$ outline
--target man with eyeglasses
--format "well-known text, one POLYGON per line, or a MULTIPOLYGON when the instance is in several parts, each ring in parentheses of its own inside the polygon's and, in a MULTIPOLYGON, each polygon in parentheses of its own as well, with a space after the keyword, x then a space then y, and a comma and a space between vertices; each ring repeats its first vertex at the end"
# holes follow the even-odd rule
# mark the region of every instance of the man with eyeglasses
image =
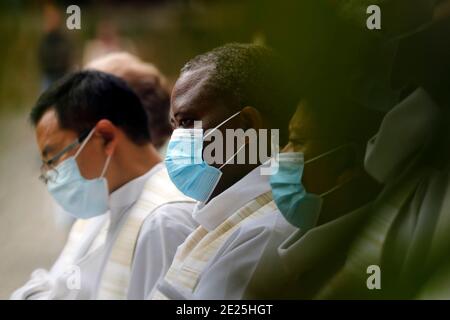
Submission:
POLYGON ((33 272, 31 278, 24 286, 13 293, 11 299, 120 299, 139 297, 137 280, 145 282, 158 277, 164 261, 156 261, 150 264, 147 255, 163 255, 170 259, 176 248, 197 225, 187 218, 193 207, 193 202, 178 191, 171 181, 157 151, 153 145, 148 128, 147 116, 139 99, 124 81, 112 75, 97 71, 82 71, 68 75, 41 95, 30 115, 43 161, 40 179, 44 182, 55 201, 68 213, 77 218, 64 249, 50 271, 39 269, 33 272), (166 242, 161 241, 157 223, 159 215, 170 215, 174 229, 166 242), (148 243, 162 243, 159 247, 147 250, 148 243))

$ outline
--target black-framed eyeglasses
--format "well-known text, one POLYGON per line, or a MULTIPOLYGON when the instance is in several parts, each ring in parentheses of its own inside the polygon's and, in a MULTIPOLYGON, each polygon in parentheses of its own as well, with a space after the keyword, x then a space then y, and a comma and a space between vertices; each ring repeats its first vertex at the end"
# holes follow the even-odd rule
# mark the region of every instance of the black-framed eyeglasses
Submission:
POLYGON ((51 159, 44 161, 44 159, 40 169, 41 173, 39 178, 43 183, 47 184, 49 180, 56 179, 58 172, 55 167, 55 164, 59 161, 62 156, 71 151, 80 145, 86 138, 89 134, 91 130, 87 130, 81 134, 76 140, 64 148, 54 156, 51 159), (49 174, 49 171, 53 171, 53 174, 49 174))

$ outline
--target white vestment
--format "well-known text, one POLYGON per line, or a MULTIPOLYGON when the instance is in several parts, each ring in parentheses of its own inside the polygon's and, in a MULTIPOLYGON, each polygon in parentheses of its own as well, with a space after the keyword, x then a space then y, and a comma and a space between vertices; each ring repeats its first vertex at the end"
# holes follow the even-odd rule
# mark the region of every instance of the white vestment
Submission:
MULTIPOLYGON (((63 251, 49 272, 40 268, 33 272, 30 280, 22 287, 18 289, 12 294, 11 299, 96 299, 103 272, 115 242, 134 205, 140 197, 146 183, 154 175, 165 168, 163 164, 158 164, 145 174, 129 182, 112 193, 109 200, 109 210, 107 214, 90 219, 82 233, 72 235, 63 251)), ((151 216, 147 217, 139 234, 137 245, 131 270, 128 297, 136 299, 143 299, 147 293, 158 280, 161 274, 164 274, 171 262, 176 249, 197 225, 193 219, 189 219, 194 203, 181 202, 162 205, 153 212, 151 216), (159 232, 162 220, 166 221, 171 233, 159 232), (161 217, 170 217, 170 219, 161 219, 161 217)))
POLYGON ((281 264, 276 248, 297 228, 290 225, 281 214, 272 200, 269 176, 264 176, 260 174, 261 165, 229 188, 214 198, 206 204, 198 204, 195 209, 193 215, 200 225, 186 240, 178 249, 173 263, 163 280, 159 282, 149 297, 153 299, 237 299, 248 298, 248 289, 253 277, 254 272, 262 258, 274 265, 281 264))

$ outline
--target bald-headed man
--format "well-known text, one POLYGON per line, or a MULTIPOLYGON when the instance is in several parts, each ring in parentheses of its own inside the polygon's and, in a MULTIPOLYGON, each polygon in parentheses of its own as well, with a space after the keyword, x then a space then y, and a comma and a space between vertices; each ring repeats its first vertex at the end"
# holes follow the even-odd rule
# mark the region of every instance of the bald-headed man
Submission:
POLYGON ((149 130, 152 137, 152 143, 164 158, 168 140, 172 131, 172 128, 169 121, 170 93, 171 89, 164 75, 158 69, 155 65, 143 61, 136 56, 126 52, 108 54, 92 61, 84 68, 89 69, 97 70, 112 74, 126 81, 139 97, 144 108, 147 113, 149 130))

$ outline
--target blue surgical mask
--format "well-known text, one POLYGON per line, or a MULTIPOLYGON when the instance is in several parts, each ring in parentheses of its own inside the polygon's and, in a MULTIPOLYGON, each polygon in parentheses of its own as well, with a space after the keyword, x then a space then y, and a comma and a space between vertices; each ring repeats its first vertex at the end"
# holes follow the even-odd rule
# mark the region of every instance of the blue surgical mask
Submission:
POLYGON ((50 178, 47 184, 48 190, 57 203, 66 211, 76 218, 83 219, 87 219, 104 214, 108 211, 109 194, 107 181, 104 177, 110 161, 111 156, 108 157, 105 164, 100 177, 95 179, 85 179, 80 172, 77 164, 76 159, 92 136, 95 128, 89 134, 75 155, 65 160, 54 169, 48 172, 50 178))
MULTIPOLYGON (((216 168, 206 163, 203 159, 203 142, 206 137, 203 136, 203 129, 177 129, 173 132, 167 148, 165 163, 169 176, 174 184, 182 193, 191 198, 201 202, 207 202, 218 183, 222 175, 221 169, 246 145, 242 145, 234 155, 223 164, 220 168, 216 168)), ((208 135, 240 113, 240 111, 224 121, 208 133, 208 135)))
POLYGON ((278 208, 287 221, 301 230, 305 232, 314 227, 317 223, 322 206, 323 201, 323 197, 343 186, 341 184, 322 194, 318 195, 307 192, 302 183, 303 172, 305 164, 310 163, 323 157, 327 156, 341 148, 339 147, 316 157, 305 162, 303 153, 299 152, 281 153, 278 156, 278 171, 270 176, 270 181, 273 198, 278 208))

